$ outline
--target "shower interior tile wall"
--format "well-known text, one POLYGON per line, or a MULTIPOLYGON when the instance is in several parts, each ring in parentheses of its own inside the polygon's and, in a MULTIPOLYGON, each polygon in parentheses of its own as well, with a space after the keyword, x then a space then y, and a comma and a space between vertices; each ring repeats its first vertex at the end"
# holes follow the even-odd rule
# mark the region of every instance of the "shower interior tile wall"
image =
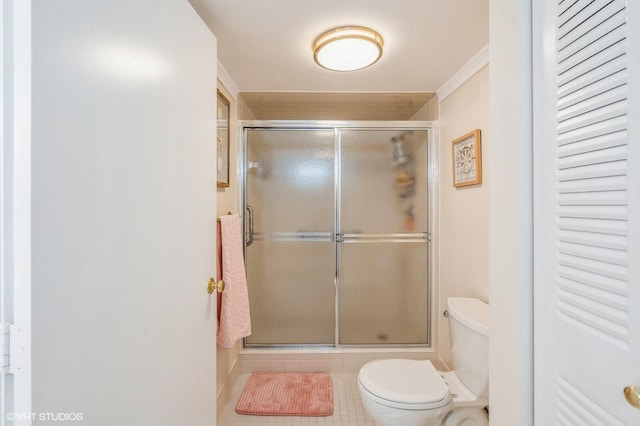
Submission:
POLYGON ((333 374, 356 374, 362 366, 371 360, 394 358, 423 360, 427 359, 431 360, 436 368, 440 370, 445 368, 436 357, 435 353, 424 348, 418 348, 414 350, 403 349, 398 351, 390 350, 382 352, 352 352, 347 350, 342 352, 333 349, 325 351, 321 350, 298 350, 294 351, 282 350, 248 350, 240 354, 240 373, 244 374, 261 371, 280 372, 323 372, 333 374))

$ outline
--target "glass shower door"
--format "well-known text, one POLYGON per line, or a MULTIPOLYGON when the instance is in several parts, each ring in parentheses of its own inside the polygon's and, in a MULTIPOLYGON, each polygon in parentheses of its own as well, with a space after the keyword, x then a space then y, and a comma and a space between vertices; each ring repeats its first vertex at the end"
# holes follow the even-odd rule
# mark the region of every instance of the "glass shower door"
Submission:
POLYGON ((427 131, 355 130, 343 130, 340 134, 340 168, 338 277, 339 343, 344 345, 369 344, 429 344, 429 303, 428 262, 427 131))
POLYGON ((335 340, 335 149, 335 130, 296 130, 248 129, 246 137, 246 166, 245 199, 248 210, 246 228, 248 232, 246 259, 253 333, 245 340, 248 345, 326 344, 333 345, 335 340))

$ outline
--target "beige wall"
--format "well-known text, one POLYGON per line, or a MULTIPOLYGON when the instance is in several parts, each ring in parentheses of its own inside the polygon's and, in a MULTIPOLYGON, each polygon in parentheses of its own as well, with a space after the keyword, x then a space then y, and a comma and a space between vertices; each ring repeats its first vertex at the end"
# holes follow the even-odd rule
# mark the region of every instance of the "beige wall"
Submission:
MULTIPOLYGON (((229 168, 229 187, 218 187, 217 194, 217 215, 221 216, 229 212, 243 214, 239 211, 240 207, 237 166, 238 149, 240 145, 239 120, 248 120, 256 119, 241 97, 234 98, 222 83, 218 80, 218 88, 230 102, 230 121, 229 125, 230 137, 229 168)), ((217 414, 221 415, 229 399, 231 392, 240 372, 240 362, 239 355, 243 343, 239 341, 231 348, 227 349, 217 346, 217 414)))
POLYGON ((218 187, 217 194, 217 211, 218 215, 228 214, 227 212, 237 213, 238 205, 237 168, 237 164, 236 159, 238 150, 237 145, 238 133, 237 129, 238 105, 237 101, 223 85, 218 81, 218 88, 230 103, 229 137, 230 141, 229 160, 229 187, 218 187))
MULTIPOLYGON (((237 161, 238 144, 237 117, 238 106, 237 101, 223 85, 218 81, 218 88, 222 93, 230 102, 230 120, 229 124, 230 140, 229 163, 229 187, 217 187, 217 216, 225 215, 229 212, 238 213, 237 161)), ((217 348, 217 408, 218 416, 222 414, 223 409, 227 402, 234 383, 239 373, 239 355, 241 347, 241 341, 238 341, 231 349, 225 349, 219 346, 217 348)))
POLYGON ((433 96, 429 101, 412 116, 409 120, 412 121, 434 121, 438 119, 439 113, 439 101, 437 96, 433 96))
POLYGON ((454 187, 452 181, 452 160, 451 141, 475 129, 481 129, 483 169, 488 170, 487 154, 491 139, 488 133, 489 73, 489 66, 486 66, 440 103, 439 115, 440 131, 439 162, 439 231, 438 240, 439 260, 438 264, 439 276, 436 282, 438 292, 436 310, 438 327, 437 334, 439 355, 443 362, 451 368, 448 322, 443 320, 442 313, 446 308, 447 297, 475 297, 488 302, 489 288, 488 270, 489 266, 488 249, 489 225, 488 221, 489 205, 489 190, 486 180, 482 184, 459 188, 454 187))
MULTIPOLYGON (((230 137, 229 168, 229 187, 217 187, 217 216, 225 215, 229 212, 243 214, 240 210, 240 206, 237 167, 237 159, 241 136, 239 132, 238 121, 256 119, 241 97, 235 98, 219 80, 218 88, 230 102, 230 121, 229 125, 230 137)), ((228 401, 231 391, 240 372, 239 359, 242 342, 238 341, 232 348, 227 349, 217 346, 217 408, 218 416, 221 415, 228 401)))
POLYGON ((241 96, 239 96, 237 100, 237 116, 239 120, 256 120, 255 116, 241 96))

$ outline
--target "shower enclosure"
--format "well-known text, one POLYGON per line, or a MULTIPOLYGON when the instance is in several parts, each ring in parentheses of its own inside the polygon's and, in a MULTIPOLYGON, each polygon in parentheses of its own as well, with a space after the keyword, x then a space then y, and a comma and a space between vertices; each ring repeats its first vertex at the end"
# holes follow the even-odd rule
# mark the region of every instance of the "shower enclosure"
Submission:
POLYGON ((243 127, 243 204, 246 209, 245 220, 246 260, 253 334, 244 341, 246 346, 321 345, 333 346, 430 345, 430 315, 428 201, 428 146, 429 124, 422 122, 329 123, 275 122, 244 122, 243 127))

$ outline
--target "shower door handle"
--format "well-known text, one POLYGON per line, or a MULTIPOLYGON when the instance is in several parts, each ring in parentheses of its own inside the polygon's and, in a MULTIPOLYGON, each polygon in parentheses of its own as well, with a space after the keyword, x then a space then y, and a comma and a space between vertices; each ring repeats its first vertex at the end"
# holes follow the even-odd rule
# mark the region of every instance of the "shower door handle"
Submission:
POLYGON ((254 223, 254 211, 252 207, 248 204, 246 206, 248 222, 248 229, 246 233, 245 234, 245 243, 247 247, 251 245, 253 243, 254 223))

